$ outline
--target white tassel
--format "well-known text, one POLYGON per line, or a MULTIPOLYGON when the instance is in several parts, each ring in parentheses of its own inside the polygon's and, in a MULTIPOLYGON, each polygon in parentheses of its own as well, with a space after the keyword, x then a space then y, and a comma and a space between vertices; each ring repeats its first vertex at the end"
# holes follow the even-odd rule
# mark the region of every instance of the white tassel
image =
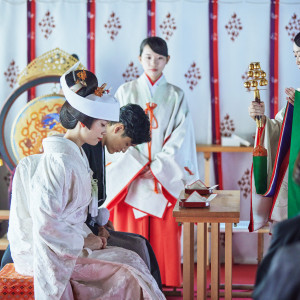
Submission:
POLYGON ((105 207, 100 207, 98 210, 98 215, 96 219, 96 223, 100 226, 105 226, 108 222, 110 215, 110 214, 109 210, 105 207))
POLYGON ((89 207, 89 212, 91 215, 91 217, 97 217, 98 213, 98 183, 97 185, 98 180, 96 179, 92 179, 91 182, 92 190, 91 201, 89 207))

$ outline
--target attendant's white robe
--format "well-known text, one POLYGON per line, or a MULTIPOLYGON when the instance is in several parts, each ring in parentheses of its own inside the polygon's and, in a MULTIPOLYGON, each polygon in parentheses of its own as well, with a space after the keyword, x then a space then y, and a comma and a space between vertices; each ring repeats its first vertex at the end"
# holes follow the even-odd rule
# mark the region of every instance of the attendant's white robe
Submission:
MULTIPOLYGON (((125 187, 128 187, 128 193, 125 202, 132 207, 138 209, 134 211, 136 218, 144 216, 147 214, 162 218, 168 203, 168 202, 161 192, 162 185, 176 200, 186 184, 198 179, 198 171, 196 153, 196 146, 192 121, 188 106, 181 89, 168 83, 163 76, 159 81, 159 85, 152 96, 149 89, 145 73, 138 79, 123 85, 117 90, 115 96, 120 102, 121 107, 129 103, 139 104, 144 110, 148 102, 157 104, 153 111, 159 127, 152 129, 151 154, 151 160, 150 169, 154 176, 158 181, 159 194, 154 193, 154 183, 152 179, 143 179, 136 177, 149 162, 148 149, 148 143, 141 144, 135 147, 131 147, 124 153, 113 155, 106 154, 106 160, 108 164, 106 168, 107 176, 107 198, 104 205, 108 206, 112 202, 125 187), (150 197, 152 201, 147 201, 150 197)), ((154 128, 156 124, 153 123, 154 128)))
MULTIPOLYGON (((287 218, 288 187, 288 167, 284 176, 282 182, 278 182, 279 186, 278 187, 279 191, 278 194, 272 197, 264 197, 255 193, 254 177, 252 177, 252 203, 253 225, 253 230, 257 230, 265 225, 268 221, 275 222, 279 222, 287 218)), ((285 112, 285 107, 275 116, 275 119, 270 119, 266 116, 266 122, 261 139, 261 143, 267 150, 267 172, 268 176, 267 183, 269 187, 271 179, 276 157, 278 142, 279 142, 280 134, 285 112)))
POLYGON ((52 136, 43 140, 44 153, 39 155, 32 155, 21 160, 17 167, 13 182, 11 207, 8 237, 16 271, 24 275, 34 276, 34 286, 35 298, 39 300, 48 299, 82 299, 138 299, 142 296, 148 299, 165 299, 143 261, 136 253, 121 248, 113 247, 103 250, 92 251, 88 249, 83 249, 84 239, 91 231, 84 223, 87 216, 87 211, 91 198, 91 180, 92 174, 84 151, 71 141, 60 136, 52 136))
POLYGON ((120 102, 121 107, 129 103, 139 104, 145 111, 148 103, 157 105, 153 110, 154 118, 152 122, 151 161, 149 159, 148 144, 146 143, 130 148, 124 153, 106 156, 107 165, 106 169, 107 177, 107 198, 104 205, 111 210, 115 227, 121 231, 129 231, 144 235, 150 242, 156 255, 160 268, 163 285, 180 285, 180 262, 177 254, 180 253, 180 244, 177 240, 180 235, 179 229, 175 222, 171 211, 186 183, 190 183, 198 179, 198 171, 196 153, 196 146, 192 121, 188 106, 181 89, 168 83, 163 75, 159 80, 152 96, 151 92, 152 88, 147 77, 144 73, 138 79, 123 85, 117 90, 115 96, 120 102), (154 190, 155 185, 153 179, 146 179, 138 176, 148 164, 152 173, 157 182, 158 194, 154 190), (138 228, 139 220, 146 216, 150 217, 150 224, 146 222, 138 228), (161 229, 153 230, 151 223, 161 220, 161 224, 157 223, 161 229), (165 249, 163 242, 167 238, 171 251, 165 249), (121 206, 125 204, 132 212, 126 211, 126 207, 121 206), (172 271, 174 265, 179 266, 172 271), (178 277, 172 281, 170 277, 178 277), (166 275, 168 270, 171 275, 166 275), (130 216, 134 213, 134 219, 130 216))

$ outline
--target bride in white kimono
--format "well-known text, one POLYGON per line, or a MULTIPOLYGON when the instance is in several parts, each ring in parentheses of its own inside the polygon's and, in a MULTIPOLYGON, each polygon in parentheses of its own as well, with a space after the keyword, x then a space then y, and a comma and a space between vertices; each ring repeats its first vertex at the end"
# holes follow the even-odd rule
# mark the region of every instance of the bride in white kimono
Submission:
POLYGON ((68 129, 65 136, 52 136, 44 139, 43 144, 44 150, 43 154, 29 156, 21 160, 17 167, 13 182, 12 197, 8 237, 16 271, 21 274, 34 277, 34 293, 36 299, 64 299, 68 300, 77 299, 165 299, 142 259, 134 252, 116 247, 106 247, 106 240, 92 234, 85 222, 88 207, 93 217, 98 214, 98 199, 90 195, 97 194, 96 183, 92 181, 92 172, 85 154, 81 147, 85 143, 96 145, 102 138, 105 133, 107 120, 119 121, 119 102, 113 97, 105 94, 104 88, 97 88, 98 82, 94 74, 88 71, 75 71, 75 66, 60 78, 64 93, 67 100, 60 112, 61 124, 68 129))

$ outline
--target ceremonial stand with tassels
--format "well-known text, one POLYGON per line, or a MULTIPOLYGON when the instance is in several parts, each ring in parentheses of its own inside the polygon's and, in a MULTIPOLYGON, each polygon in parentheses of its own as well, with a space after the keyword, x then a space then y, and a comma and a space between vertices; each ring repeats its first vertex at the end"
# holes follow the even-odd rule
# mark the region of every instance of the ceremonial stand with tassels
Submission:
MULTIPOLYGON (((256 146, 253 151, 253 172, 256 191, 257 194, 264 194, 267 189, 267 150, 261 144, 261 138, 264 127, 264 125, 262 122, 262 116, 256 116, 257 132, 257 141, 256 146)), ((254 102, 261 103, 260 99, 260 95, 259 91, 258 86, 265 86, 269 83, 266 78, 266 74, 261 68, 259 62, 254 62, 249 64, 248 79, 244 84, 247 89, 254 88, 254 102)))

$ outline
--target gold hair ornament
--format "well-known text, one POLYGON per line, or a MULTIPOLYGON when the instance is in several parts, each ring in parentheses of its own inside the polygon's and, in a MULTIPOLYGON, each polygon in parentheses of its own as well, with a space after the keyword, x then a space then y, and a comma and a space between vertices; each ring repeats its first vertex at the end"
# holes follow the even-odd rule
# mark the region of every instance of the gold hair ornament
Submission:
POLYGON ((80 79, 77 79, 75 83, 77 84, 79 83, 84 86, 87 86, 86 82, 85 81, 85 80, 87 77, 85 70, 81 70, 83 71, 77 73, 77 77, 80 79))
POLYGON ((105 87, 108 85, 105 83, 100 86, 102 87, 97 87, 97 88, 94 93, 96 95, 99 97, 102 97, 104 93, 105 94, 108 94, 110 90, 109 89, 105 89, 105 87))

